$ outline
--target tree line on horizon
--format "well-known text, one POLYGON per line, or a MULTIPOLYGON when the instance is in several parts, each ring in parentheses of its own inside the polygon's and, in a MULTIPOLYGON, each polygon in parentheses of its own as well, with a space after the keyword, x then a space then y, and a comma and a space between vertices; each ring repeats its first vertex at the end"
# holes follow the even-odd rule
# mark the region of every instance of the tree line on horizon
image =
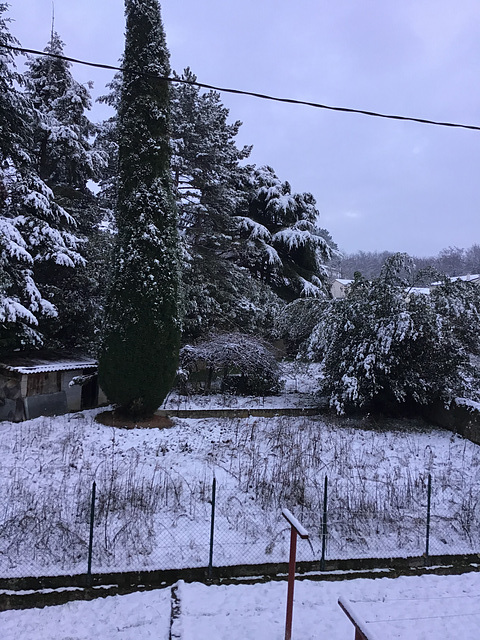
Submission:
MULTIPOLYGON (((449 247, 443 249, 436 255, 428 257, 412 256, 414 264, 412 276, 420 286, 432 282, 428 270, 452 277, 471 274, 480 274, 480 244, 473 244, 469 248, 449 247)), ((392 256, 395 252, 383 251, 358 251, 350 253, 344 253, 340 259, 334 259, 333 262, 342 278, 353 279, 355 272, 360 272, 365 278, 373 278, 378 277, 386 260, 392 256)))

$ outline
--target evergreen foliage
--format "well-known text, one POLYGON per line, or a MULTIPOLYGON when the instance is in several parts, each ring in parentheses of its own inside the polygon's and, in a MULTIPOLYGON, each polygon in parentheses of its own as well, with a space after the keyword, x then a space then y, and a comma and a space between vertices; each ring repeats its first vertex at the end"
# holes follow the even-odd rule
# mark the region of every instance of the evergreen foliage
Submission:
MULTIPOLYGON (((214 91, 202 92, 193 84, 173 83, 172 88, 172 165, 184 252, 184 276, 185 300, 184 339, 188 341, 204 335, 213 328, 230 331, 242 327, 247 331, 263 325, 267 331, 272 322, 262 300, 271 304, 273 296, 267 288, 251 283, 248 272, 237 264, 238 247, 236 227, 233 217, 240 206, 245 206, 246 194, 241 183, 245 181, 246 169, 239 164, 250 154, 250 147, 237 148, 235 139, 242 124, 238 121, 230 124, 228 120, 229 112, 221 102, 219 94, 214 91)), ((196 77, 188 67, 179 78, 188 82, 196 81, 196 77)))
POLYGON ((245 242, 242 248, 242 264, 248 268, 255 277, 268 284, 284 299, 290 301, 298 297, 324 297, 327 292, 327 272, 325 265, 335 256, 340 255, 335 245, 318 225, 319 214, 313 196, 308 193, 298 194, 292 193, 289 183, 280 181, 271 167, 252 168, 249 178, 250 186, 247 211, 236 219, 245 242))
MULTIPOLYGON (((34 114, 31 103, 19 89, 23 82, 23 77, 14 70, 12 54, 4 49, 0 50, 0 351, 41 343, 41 336, 36 329, 41 316, 56 316, 56 310, 42 288, 36 277, 36 271, 40 265, 50 265, 54 267, 73 267, 82 263, 83 259, 78 252, 79 240, 71 231, 74 226, 74 219, 55 199, 54 193, 38 174, 33 146, 34 114)), ((6 44, 16 44, 8 30, 8 19, 3 16, 8 6, 2 2, 0 6, 0 41, 6 44)))
POLYGON ((201 338, 215 330, 227 332, 233 330, 264 336, 271 336, 274 330, 275 318, 283 306, 282 302, 269 286, 253 278, 247 270, 243 269, 233 262, 221 257, 217 259, 190 261, 184 265, 186 317, 182 341, 187 342, 201 338))
POLYGON ((47 55, 28 60, 28 70, 25 74, 27 93, 35 112, 32 152, 38 173, 55 195, 55 200, 65 208, 75 221, 77 232, 82 240, 79 249, 85 261, 74 270, 46 264, 37 266, 35 275, 43 290, 57 310, 56 316, 42 320, 39 325, 46 345, 50 347, 82 348, 93 353, 98 343, 103 299, 108 277, 111 234, 102 232, 99 227, 104 215, 99 202, 87 186, 88 180, 97 180, 106 161, 105 153, 98 150, 91 142, 98 128, 90 122, 85 113, 92 106, 88 89, 73 78, 68 61, 50 55, 63 56, 64 45, 57 33, 53 32, 45 51, 47 55))
POLYGON ((117 215, 117 240, 114 259, 114 276, 112 288, 107 302, 105 332, 99 367, 100 383, 110 400, 131 416, 141 416, 153 413, 168 393, 176 373, 180 335, 180 323, 178 305, 178 246, 176 209, 171 187, 169 133, 169 93, 167 83, 154 76, 169 76, 169 59, 158 2, 154 0, 126 0, 126 40, 118 118, 119 138, 119 169, 117 215))
MULTIPOLYGON (((270 168, 259 169, 242 163, 249 157, 250 147, 237 148, 236 139, 241 123, 228 121, 229 114, 216 91, 203 92, 193 84, 197 78, 187 67, 181 76, 174 75, 184 82, 171 84, 172 173, 179 216, 179 226, 183 252, 183 285, 185 293, 183 341, 196 340, 215 329, 221 331, 241 330, 267 336, 273 336, 275 316, 284 305, 284 299, 291 300, 298 296, 325 295, 326 272, 324 266, 339 251, 327 232, 317 226, 318 212, 311 194, 291 194, 289 183, 281 183, 270 168)), ((118 128, 114 120, 109 120, 100 131, 99 143, 111 157, 110 168, 104 176, 102 196, 111 199, 117 185, 113 172, 118 128)), ((119 102, 119 77, 109 85, 110 94, 100 100, 114 106, 119 102)))
MULTIPOLYGON (((28 70, 25 75, 27 83, 28 94, 36 112, 37 120, 35 132, 35 149, 40 177, 50 186, 62 186, 70 192, 75 190, 85 192, 87 179, 96 179, 100 168, 104 162, 102 156, 92 146, 90 139, 96 132, 96 128, 84 113, 91 108, 91 99, 88 89, 73 78, 70 71, 71 64, 62 58, 45 55, 28 60, 28 70)), ((59 56, 64 56, 64 44, 57 33, 53 32, 44 53, 59 56)))
POLYGON ((480 293, 474 284, 446 281, 429 295, 414 293, 408 283, 408 276, 413 268, 413 261, 403 254, 395 254, 386 261, 378 278, 368 281, 357 273, 346 299, 332 301, 324 311, 309 340, 307 354, 310 359, 323 360, 325 375, 321 391, 329 397, 330 405, 340 413, 357 408, 389 408, 414 404, 427 405, 438 399, 447 403, 457 395, 473 394, 469 353, 478 353, 480 329, 480 293))
POLYGON ((297 299, 286 305, 279 311, 275 319, 275 326, 274 330, 276 337, 285 341, 287 351, 290 355, 295 356, 304 350, 305 344, 318 322, 319 317, 331 302, 323 298, 313 297, 303 297, 297 299))
MULTIPOLYGON (((252 147, 237 148, 235 140, 242 122, 228 123, 229 110, 221 103, 219 94, 214 91, 202 92, 193 84, 173 83, 172 88, 172 169, 181 209, 181 225, 187 239, 187 245, 197 251, 204 252, 209 250, 218 253, 226 248, 231 249, 232 232, 234 228, 232 217, 245 195, 238 187, 245 171, 238 163, 249 156, 252 147)), ((196 77, 188 67, 180 77, 188 82, 196 81, 196 77)))

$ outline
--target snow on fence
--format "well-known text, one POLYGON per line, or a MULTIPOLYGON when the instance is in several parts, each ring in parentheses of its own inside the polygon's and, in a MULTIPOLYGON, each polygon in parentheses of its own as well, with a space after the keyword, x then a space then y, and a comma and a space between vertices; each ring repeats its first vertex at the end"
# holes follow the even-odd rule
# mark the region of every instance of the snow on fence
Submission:
POLYGON ((255 417, 219 419, 177 419, 172 428, 152 430, 109 428, 94 421, 94 411, 53 418, 39 418, 17 424, 0 422, 0 577, 86 573, 91 540, 91 573, 202 567, 236 565, 286 562, 290 532, 280 509, 289 508, 309 532, 313 550, 308 545, 299 547, 299 561, 325 562, 337 559, 379 558, 480 553, 480 447, 459 436, 414 422, 327 422, 323 417, 255 417), (212 495, 212 473, 218 478, 215 500, 212 495), (96 497, 92 500, 93 480, 96 484, 96 497))
MULTIPOLYGON (((79 495, 77 504, 66 506, 55 502, 31 504, 20 518, 0 521, 0 578, 78 573, 191 568, 220 566, 286 562, 291 530, 280 509, 264 511, 244 494, 232 495, 214 480, 187 508, 179 506, 180 488, 171 488, 170 503, 161 507, 152 495, 131 495, 130 505, 122 504, 109 488, 103 489, 94 483, 87 495, 79 495)), ((480 528, 477 514, 465 509, 454 517, 445 503, 442 507, 432 500, 432 477, 427 475, 412 482, 412 493, 404 505, 394 491, 381 510, 352 502, 352 495, 338 496, 338 487, 329 487, 326 476, 322 489, 323 500, 315 511, 306 510, 297 504, 292 509, 309 531, 310 544, 299 547, 297 561, 324 561, 336 559, 382 558, 425 556, 427 564, 429 555, 480 553, 480 528)))

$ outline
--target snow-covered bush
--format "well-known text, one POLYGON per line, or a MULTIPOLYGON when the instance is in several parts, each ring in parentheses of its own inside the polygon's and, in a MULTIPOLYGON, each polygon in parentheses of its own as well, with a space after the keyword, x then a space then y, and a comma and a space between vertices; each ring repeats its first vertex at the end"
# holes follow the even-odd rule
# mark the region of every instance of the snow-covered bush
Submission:
POLYGON ((311 334, 318 321, 319 316, 329 304, 327 300, 315 297, 299 298, 284 306, 282 310, 277 315, 275 321, 275 336, 285 341, 289 355, 295 356, 299 350, 311 334))
POLYGON ((212 335, 210 338, 195 345, 187 345, 182 348, 180 354, 180 359, 182 370, 190 374, 186 385, 193 383, 194 373, 204 371, 204 390, 208 393, 211 389, 214 376, 221 377, 221 390, 259 396, 268 394, 277 393, 280 389, 280 368, 270 348, 263 342, 251 336, 238 333, 212 335))
POLYGON ((447 281, 432 290, 429 295, 415 293, 408 288, 408 274, 414 265, 406 254, 396 254, 387 260, 379 277, 368 282, 357 273, 347 298, 330 302, 308 340, 307 357, 311 360, 323 359, 325 376, 321 390, 329 396, 331 406, 340 413, 357 408, 389 408, 400 405, 426 404, 439 400, 449 403, 455 396, 472 397, 476 394, 468 354, 478 352, 480 328, 480 292, 476 286, 468 283, 447 281))

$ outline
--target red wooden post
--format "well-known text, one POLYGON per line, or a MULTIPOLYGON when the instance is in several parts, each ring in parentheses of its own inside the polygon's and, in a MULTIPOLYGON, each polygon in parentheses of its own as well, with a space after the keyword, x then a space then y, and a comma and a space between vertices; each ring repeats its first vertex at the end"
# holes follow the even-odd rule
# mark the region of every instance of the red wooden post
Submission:
POLYGON ((286 619, 285 640, 291 640, 292 631, 293 613, 294 588, 295 578, 296 551, 297 541, 297 532, 295 527, 291 526, 290 549, 288 583, 287 600, 286 619))
POLYGON ((287 520, 291 527, 290 547, 289 568, 286 617, 285 640, 291 640, 292 633, 293 611, 296 556, 297 534, 304 539, 308 539, 308 533, 296 518, 291 513, 288 509, 283 509, 282 514, 287 520))
POLYGON ((341 608, 350 620, 354 626, 355 632, 355 640, 370 640, 375 640, 379 636, 374 634, 373 630, 367 630, 367 624, 363 618, 356 609, 356 605, 347 599, 340 597, 338 603, 341 608))

